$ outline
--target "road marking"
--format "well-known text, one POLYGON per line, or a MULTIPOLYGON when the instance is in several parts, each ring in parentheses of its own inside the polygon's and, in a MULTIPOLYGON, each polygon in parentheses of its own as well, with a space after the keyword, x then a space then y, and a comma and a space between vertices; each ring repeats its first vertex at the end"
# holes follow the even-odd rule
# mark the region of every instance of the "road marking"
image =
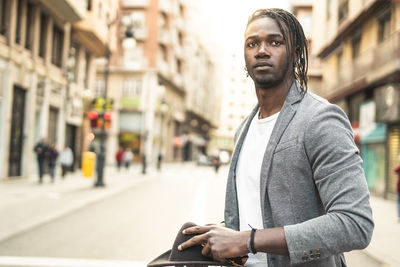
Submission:
POLYGON ((147 266, 147 262, 131 261, 120 261, 98 260, 82 259, 60 258, 31 257, 18 257, 4 256, 0 256, 0 266, 12 266, 35 267, 79 267, 107 267, 111 266, 120 267, 143 267, 147 266))

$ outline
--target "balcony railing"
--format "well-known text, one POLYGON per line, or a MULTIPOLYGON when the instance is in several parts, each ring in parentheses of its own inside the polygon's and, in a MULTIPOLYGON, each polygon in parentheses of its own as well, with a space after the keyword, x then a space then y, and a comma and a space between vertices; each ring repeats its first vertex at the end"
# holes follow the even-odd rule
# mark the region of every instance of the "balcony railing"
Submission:
POLYGON ((324 96, 327 97, 333 96, 341 92, 346 89, 351 89, 352 84, 356 83, 357 81, 366 80, 369 84, 379 80, 399 69, 400 69, 399 63, 400 57, 400 31, 397 31, 384 41, 369 49, 360 54, 357 58, 353 60, 352 64, 347 65, 342 67, 338 73, 332 73, 328 74, 329 79, 324 79, 323 88, 325 93, 324 96))

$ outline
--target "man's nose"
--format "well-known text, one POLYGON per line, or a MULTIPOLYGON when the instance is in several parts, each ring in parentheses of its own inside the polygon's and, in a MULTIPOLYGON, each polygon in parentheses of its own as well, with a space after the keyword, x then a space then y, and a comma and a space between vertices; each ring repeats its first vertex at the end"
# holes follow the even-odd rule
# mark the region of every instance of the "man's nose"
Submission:
POLYGON ((268 47, 266 43, 265 42, 261 42, 261 43, 258 50, 256 54, 256 57, 270 57, 270 52, 268 47))

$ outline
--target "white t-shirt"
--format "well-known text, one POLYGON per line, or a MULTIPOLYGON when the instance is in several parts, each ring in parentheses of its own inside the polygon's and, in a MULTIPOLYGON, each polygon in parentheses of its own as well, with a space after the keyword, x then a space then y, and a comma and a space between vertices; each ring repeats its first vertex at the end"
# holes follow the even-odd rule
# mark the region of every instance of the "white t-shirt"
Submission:
MULTIPOLYGON (((278 116, 279 112, 264 119, 258 119, 258 112, 253 118, 241 149, 238 161, 236 176, 236 180, 240 225, 240 231, 250 230, 249 223, 253 228, 260 229, 264 229, 263 225, 261 209, 260 190, 260 180, 261 168, 265 151, 278 116)), ((254 255, 249 253, 249 258, 246 263, 246 266, 267 266, 267 253, 258 253, 254 255)))

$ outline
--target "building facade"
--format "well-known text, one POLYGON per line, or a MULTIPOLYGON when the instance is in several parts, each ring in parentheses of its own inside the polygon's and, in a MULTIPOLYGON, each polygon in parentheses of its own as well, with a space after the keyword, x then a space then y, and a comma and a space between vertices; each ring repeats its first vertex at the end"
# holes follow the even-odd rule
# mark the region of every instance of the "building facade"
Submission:
POLYGON ((145 154, 147 162, 154 162, 160 154, 165 161, 179 161, 192 159, 197 148, 193 150, 192 141, 203 148, 206 144, 212 125, 209 106, 214 102, 213 92, 211 91, 213 80, 209 75, 213 68, 213 64, 201 48, 196 50, 197 44, 187 30, 189 24, 187 18, 188 8, 186 1, 174 0, 122 0, 119 22, 117 26, 117 49, 112 55, 109 63, 110 73, 108 79, 104 79, 104 67, 98 67, 95 90, 95 95, 99 93, 107 81, 109 90, 108 96, 114 100, 113 122, 107 139, 107 163, 113 163, 118 147, 122 147, 132 149, 135 155, 135 160, 140 161, 145 154), (125 32, 129 28, 133 31, 136 42, 134 47, 125 47, 125 32), (194 99, 201 104, 193 104, 194 99), (198 68, 194 69, 193 64, 197 64, 198 68), (192 78, 197 80, 197 84, 192 78))
POLYGON ((93 58, 104 54, 107 27, 104 19, 117 7, 113 7, 113 1, 76 1, 70 0, 56 1, 0 0, 0 7, 1 16, 0 23, 0 123, 2 127, 0 131, 0 180, 27 177, 36 172, 36 156, 33 150, 35 144, 42 138, 46 138, 49 144, 55 144, 59 150, 66 144, 73 149, 75 156, 75 166, 78 166, 85 138, 83 134, 83 100, 84 94, 92 85, 94 78, 93 58))
POLYGON ((309 52, 308 55, 308 90, 317 94, 319 94, 321 89, 322 75, 322 70, 321 61, 317 54, 318 52, 314 45, 315 40, 320 38, 321 25, 315 22, 319 14, 313 11, 315 10, 314 3, 317 0, 290 0, 290 8, 292 12, 296 17, 302 26, 305 35, 307 39, 309 52))
POLYGON ((326 98, 342 107, 347 113, 354 129, 356 141, 360 148, 364 164, 364 169, 369 187, 372 193, 382 196, 391 197, 396 193, 396 176, 392 169, 399 164, 400 144, 400 113, 399 109, 400 79, 399 71, 400 43, 400 1, 384 1, 339 0, 337 1, 316 1, 316 12, 323 15, 318 23, 325 25, 325 31, 321 32, 321 37, 318 44, 319 50, 319 56, 324 63, 322 87, 320 93, 326 98))

